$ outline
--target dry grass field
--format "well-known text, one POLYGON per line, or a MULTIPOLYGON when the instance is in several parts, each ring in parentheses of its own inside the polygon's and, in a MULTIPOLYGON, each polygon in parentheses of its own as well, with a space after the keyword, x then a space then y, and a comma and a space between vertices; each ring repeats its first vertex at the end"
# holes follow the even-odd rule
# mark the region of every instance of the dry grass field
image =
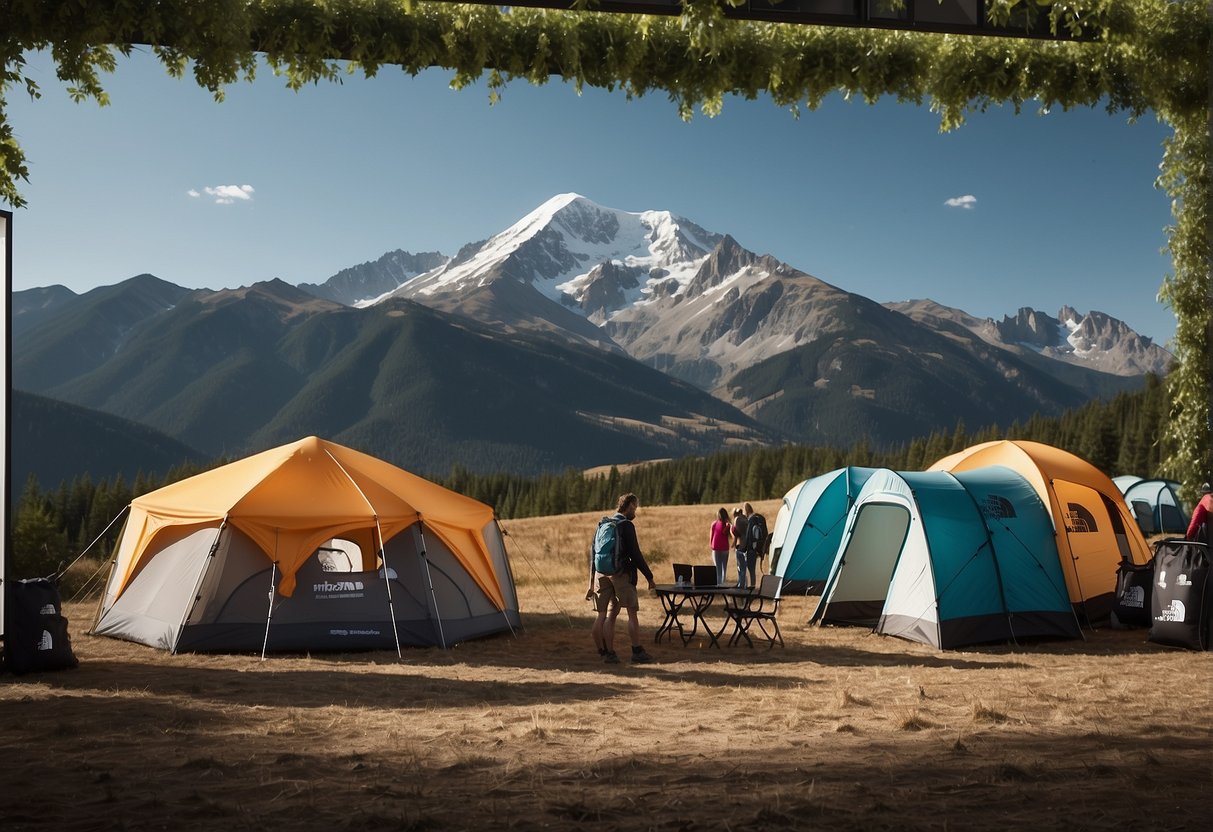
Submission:
MULTIPOLYGON (((701 643, 649 645, 656 663, 603 665, 591 647, 582 556, 597 513, 505 523, 526 631, 442 650, 307 656, 170 655, 145 647, 87 635, 93 604, 68 604, 78 670, 0 680, 0 830, 463 830, 488 829, 703 830, 1207 830, 1213 813, 1213 656, 1149 645, 1144 630, 1094 630, 1082 641, 942 651, 860 630, 805 627, 816 598, 787 598, 779 614, 787 647, 710 649, 701 643)), ((641 542, 663 580, 673 559, 707 563, 707 531, 715 507, 642 508, 637 520, 641 542)), ((641 613, 648 643, 661 616, 658 600, 644 594, 641 613)), ((773 522, 776 503, 759 505, 773 522)))

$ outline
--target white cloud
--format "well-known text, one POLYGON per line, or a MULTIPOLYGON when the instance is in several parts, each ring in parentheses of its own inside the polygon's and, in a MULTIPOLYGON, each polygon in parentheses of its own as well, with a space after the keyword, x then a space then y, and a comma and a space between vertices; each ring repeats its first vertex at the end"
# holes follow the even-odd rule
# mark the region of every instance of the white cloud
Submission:
MULTIPOLYGON (((226 205, 233 204, 237 201, 251 201, 255 190, 251 185, 245 184, 243 185, 228 185, 208 186, 204 187, 202 193, 214 198, 216 204, 226 205)), ((195 189, 189 189, 188 195, 196 198, 203 195, 195 189)))
POLYGON ((975 196, 970 194, 951 198, 945 200, 944 204, 949 207, 957 207, 967 210, 971 210, 976 206, 977 200, 975 196))

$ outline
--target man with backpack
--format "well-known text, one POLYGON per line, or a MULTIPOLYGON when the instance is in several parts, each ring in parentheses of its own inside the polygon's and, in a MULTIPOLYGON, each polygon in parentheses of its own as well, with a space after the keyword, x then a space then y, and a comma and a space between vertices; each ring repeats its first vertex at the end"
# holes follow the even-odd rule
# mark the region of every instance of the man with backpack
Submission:
POLYGON ((752 589, 757 586, 756 577, 758 562, 766 556, 770 536, 768 532, 767 523, 763 514, 755 513, 751 504, 747 502, 744 507, 746 517, 745 536, 745 565, 749 580, 749 585, 752 589))
POLYGON ((590 553, 590 582, 586 596, 587 600, 594 600, 597 613, 591 635, 605 663, 618 663, 619 659, 613 648, 615 625, 620 608, 626 609, 628 614, 628 631, 632 647, 632 663, 650 662, 652 658, 641 644, 638 616, 639 603, 637 591, 638 572, 645 575, 650 590, 655 587, 653 574, 640 550, 633 521, 638 509, 638 497, 630 493, 620 496, 616 513, 599 521, 590 553))

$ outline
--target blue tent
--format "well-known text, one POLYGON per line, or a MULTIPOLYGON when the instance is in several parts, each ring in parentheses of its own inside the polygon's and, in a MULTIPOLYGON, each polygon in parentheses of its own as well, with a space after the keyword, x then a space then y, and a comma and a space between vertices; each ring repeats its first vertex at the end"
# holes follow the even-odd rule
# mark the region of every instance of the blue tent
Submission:
POLYGON ((827 577, 844 530, 845 520, 857 494, 876 469, 847 466, 807 480, 794 488, 785 496, 772 540, 772 573, 784 578, 784 589, 820 589, 827 577), (785 532, 781 542, 779 534, 781 523, 785 532))
POLYGON ((1178 495, 1180 483, 1162 479, 1139 480, 1123 490, 1125 500, 1143 534, 1185 534, 1190 513, 1178 495))
POLYGON ((959 472, 900 473, 887 470, 874 471, 856 498, 813 621, 822 624, 853 624, 942 648, 1038 637, 1081 638, 1062 572, 1050 515, 1031 484, 1016 472, 1000 465, 959 472))

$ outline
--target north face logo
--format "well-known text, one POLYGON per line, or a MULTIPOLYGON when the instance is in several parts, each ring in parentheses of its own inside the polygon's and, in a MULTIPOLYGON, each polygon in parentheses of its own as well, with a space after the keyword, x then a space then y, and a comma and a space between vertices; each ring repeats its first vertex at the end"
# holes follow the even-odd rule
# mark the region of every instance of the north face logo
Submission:
POLYGON ((992 494, 987 496, 982 507, 983 512, 988 516, 1000 519, 1009 519, 1017 517, 1015 509, 1012 503, 1007 498, 997 495, 992 494))
POLYGON ((1124 607, 1144 609, 1145 605, 1145 592, 1143 587, 1139 586, 1133 586, 1126 589, 1121 602, 1124 607))
POLYGON ((1161 610, 1159 615, 1155 617, 1155 621, 1181 623, 1185 621, 1186 613, 1185 605, 1179 599, 1172 599, 1169 606, 1161 610))
POLYGON ((1085 507, 1074 503, 1068 503, 1065 518, 1066 530, 1072 533, 1091 533, 1099 531, 1094 516, 1085 507))
POLYGON ((347 581, 327 582, 318 583, 313 585, 313 592, 320 593, 353 592, 364 590, 363 581, 347 581))

